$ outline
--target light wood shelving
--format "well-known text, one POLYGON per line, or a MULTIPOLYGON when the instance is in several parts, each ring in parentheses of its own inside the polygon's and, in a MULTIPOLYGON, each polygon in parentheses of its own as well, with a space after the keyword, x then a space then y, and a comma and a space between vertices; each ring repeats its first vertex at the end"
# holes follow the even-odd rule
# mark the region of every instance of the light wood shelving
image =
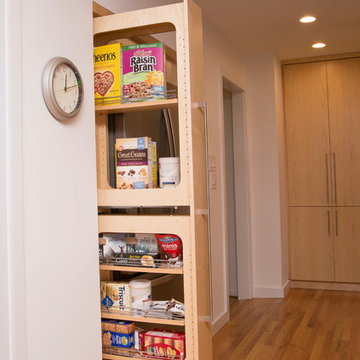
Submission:
POLYGON ((125 271, 149 273, 168 274, 175 274, 182 275, 183 273, 183 268, 181 267, 175 267, 171 268, 163 267, 158 268, 146 267, 124 266, 109 265, 105 264, 101 264, 100 266, 100 270, 107 271, 125 271))
POLYGON ((175 320, 159 318, 149 317, 144 317, 128 315, 119 313, 120 312, 108 311, 102 311, 101 313, 101 317, 105 319, 109 319, 125 321, 129 321, 146 323, 150 323, 158 325, 166 325, 181 326, 185 326, 185 321, 183 320, 175 320))
MULTIPOLYGON (((164 278, 156 279, 153 285, 160 289, 171 287, 171 277, 175 278, 174 283, 180 283, 179 288, 185 304, 185 319, 173 320, 149 317, 141 317, 105 311, 101 313, 102 318, 146 323, 163 326, 179 326, 185 328, 186 360, 212 359, 209 271, 208 214, 206 187, 205 121, 203 109, 192 104, 204 102, 201 10, 190 0, 185 0, 181 3, 125 13, 101 16, 94 19, 94 45, 99 46, 118 39, 125 38, 132 42, 154 39, 151 34, 175 30, 176 38, 176 52, 170 51, 166 57, 167 80, 177 88, 177 99, 116 105, 96 106, 96 126, 98 207, 116 208, 167 207, 187 206, 189 215, 98 215, 99 233, 152 233, 175 234, 182 239, 183 249, 183 268, 160 268, 121 266, 101 264, 100 270, 104 277, 119 271, 164 274, 164 278), (108 114, 160 109, 176 107, 178 119, 180 170, 181 182, 176 188, 160 189, 122 190, 111 188, 109 181, 109 159, 108 114)), ((103 359, 114 360, 130 360, 127 356, 103 354, 103 359)), ((100 8, 95 11, 99 15, 104 10, 100 8)), ((129 357, 134 360, 145 359, 140 357, 129 357)))
POLYGON ((178 99, 164 99, 166 100, 149 101, 145 102, 141 102, 121 104, 101 105, 97 105, 94 110, 98 113, 103 113, 107 114, 112 113, 122 113, 136 111, 154 110, 166 108, 173 108, 178 106, 178 99))

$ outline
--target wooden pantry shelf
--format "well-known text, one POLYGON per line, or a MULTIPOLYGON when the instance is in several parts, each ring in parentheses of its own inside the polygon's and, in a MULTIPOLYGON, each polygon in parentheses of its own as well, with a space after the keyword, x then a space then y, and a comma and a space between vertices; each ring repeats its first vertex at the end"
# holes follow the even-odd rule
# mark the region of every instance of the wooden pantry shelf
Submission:
POLYGON ((186 326, 185 325, 185 320, 175 320, 159 318, 149 317, 144 317, 128 315, 122 314, 118 312, 106 311, 102 311, 100 316, 104 319, 108 319, 125 321, 129 321, 146 323, 150 323, 160 325, 186 326))
POLYGON ((147 101, 132 103, 122 104, 100 105, 96 105, 95 109, 97 113, 120 113, 136 111, 154 110, 158 109, 169 108, 177 107, 178 103, 178 99, 167 99, 165 100, 159 100, 147 101))
POLYGON ((103 353, 102 355, 102 359, 105 360, 139 360, 143 360, 147 358, 143 357, 138 357, 128 356, 114 355, 103 353))
POLYGON ((138 272, 148 273, 169 274, 183 274, 183 269, 182 267, 172 268, 163 267, 157 268, 144 267, 122 266, 111 265, 101 264, 100 266, 100 270, 113 271, 117 271, 138 272))

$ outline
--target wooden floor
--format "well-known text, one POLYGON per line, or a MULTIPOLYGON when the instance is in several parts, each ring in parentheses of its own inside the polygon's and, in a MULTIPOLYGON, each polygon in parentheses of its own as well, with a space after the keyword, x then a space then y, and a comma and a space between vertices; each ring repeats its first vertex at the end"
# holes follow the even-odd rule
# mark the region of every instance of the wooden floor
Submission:
POLYGON ((360 360, 360 293, 348 292, 298 289, 291 289, 285 299, 254 299, 236 303, 232 305, 230 322, 214 337, 214 360, 238 360, 245 359, 268 360, 360 360))

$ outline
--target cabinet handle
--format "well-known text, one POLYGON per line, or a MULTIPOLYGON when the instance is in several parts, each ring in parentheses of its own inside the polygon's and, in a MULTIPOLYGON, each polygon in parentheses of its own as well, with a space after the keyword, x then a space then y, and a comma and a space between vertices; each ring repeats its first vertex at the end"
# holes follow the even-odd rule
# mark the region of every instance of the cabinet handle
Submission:
POLYGON ((335 214, 336 231, 336 236, 338 236, 338 212, 336 209, 335 214))
POLYGON ((327 198, 327 202, 329 205, 329 177, 328 160, 328 153, 325 153, 326 170, 326 184, 327 198))
POLYGON ((332 235, 331 234, 330 225, 330 212, 328 209, 327 213, 328 221, 328 236, 332 235))
POLYGON ((335 204, 337 204, 337 189, 336 172, 336 156, 334 152, 333 155, 333 159, 334 175, 334 184, 335 200, 335 204))

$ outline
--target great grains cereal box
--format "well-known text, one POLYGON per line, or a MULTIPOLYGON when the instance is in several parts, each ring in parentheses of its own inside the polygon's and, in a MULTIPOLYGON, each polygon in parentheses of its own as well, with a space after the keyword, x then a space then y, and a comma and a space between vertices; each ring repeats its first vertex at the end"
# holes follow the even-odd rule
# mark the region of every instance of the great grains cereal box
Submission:
POLYGON ((164 99, 165 95, 165 67, 164 46, 161 42, 147 44, 123 46, 122 51, 122 60, 123 102, 130 102, 160 99, 164 99))
POLYGON ((149 137, 141 137, 137 138, 128 138, 116 139, 115 150, 116 187, 119 189, 140 189, 157 187, 154 183, 154 172, 158 172, 152 167, 156 166, 156 161, 154 164, 154 155, 153 157, 154 148, 153 143, 149 137))
POLYGON ((100 105, 117 103, 121 103, 121 44, 117 43, 98 47, 94 49, 94 83, 95 105, 100 105))

